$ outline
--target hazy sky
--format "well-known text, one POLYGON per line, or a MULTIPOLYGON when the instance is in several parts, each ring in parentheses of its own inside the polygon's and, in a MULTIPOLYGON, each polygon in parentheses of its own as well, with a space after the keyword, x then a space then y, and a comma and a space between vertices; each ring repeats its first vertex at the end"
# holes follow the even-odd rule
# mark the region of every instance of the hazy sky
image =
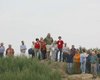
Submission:
POLYGON ((59 35, 61 35, 64 41, 68 43, 69 47, 70 46, 75 43, 76 47, 79 47, 79 45, 89 48, 94 47, 99 47, 100 49, 100 36, 99 38, 100 30, 100 0, 0 0, 0 42, 4 42, 6 47, 9 43, 13 44, 14 49, 15 47, 16 52, 19 52, 20 41, 23 40, 24 40, 28 48, 31 46, 31 42, 37 37, 45 37, 49 31, 50 34, 51 32, 52 37, 53 37, 55 41, 59 35))

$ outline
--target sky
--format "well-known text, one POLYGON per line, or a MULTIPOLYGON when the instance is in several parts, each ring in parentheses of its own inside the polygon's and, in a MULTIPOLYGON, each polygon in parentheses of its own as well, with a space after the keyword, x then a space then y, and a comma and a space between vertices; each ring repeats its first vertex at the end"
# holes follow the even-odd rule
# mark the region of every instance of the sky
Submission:
POLYGON ((46 37, 47 33, 50 33, 54 40, 58 40, 58 36, 62 36, 62 39, 67 43, 70 48, 73 43, 76 47, 83 46, 81 47, 92 48, 96 48, 96 47, 100 48, 100 36, 99 38, 100 30, 100 0, 0 0, 0 42, 4 42, 6 49, 8 44, 12 44, 12 46, 15 50, 15 51, 19 53, 19 46, 21 45, 20 41, 24 40, 27 47, 28 48, 30 48, 32 44, 30 43, 33 41, 35 41, 35 38, 46 37))

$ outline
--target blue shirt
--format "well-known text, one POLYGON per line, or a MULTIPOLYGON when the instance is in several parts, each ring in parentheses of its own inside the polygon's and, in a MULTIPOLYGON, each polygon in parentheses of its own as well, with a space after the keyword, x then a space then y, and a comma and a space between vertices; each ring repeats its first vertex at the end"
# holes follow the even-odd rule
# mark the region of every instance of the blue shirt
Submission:
POLYGON ((4 53, 5 49, 4 46, 0 46, 0 53, 4 53))
POLYGON ((71 63, 73 63, 73 54, 67 54, 66 57, 67 58, 66 62, 71 63))
POLYGON ((92 55, 91 58, 90 62, 93 64, 97 63, 97 55, 92 55))

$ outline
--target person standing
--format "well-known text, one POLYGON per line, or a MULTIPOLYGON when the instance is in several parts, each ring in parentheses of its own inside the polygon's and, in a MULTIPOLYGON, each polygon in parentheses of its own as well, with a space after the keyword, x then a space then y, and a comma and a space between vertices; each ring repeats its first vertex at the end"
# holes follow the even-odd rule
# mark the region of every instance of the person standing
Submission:
POLYGON ((57 49, 56 56, 56 61, 58 61, 57 57, 59 57, 59 61, 63 60, 62 59, 62 51, 64 42, 63 41, 60 35, 58 38, 57 45, 58 51, 57 49), (60 52, 60 55, 57 54, 60 52))
POLYGON ((71 52, 72 55, 74 56, 76 52, 76 49, 74 45, 72 45, 71 52))
POLYGON ((95 52, 93 50, 90 61, 91 63, 91 72, 93 76, 93 78, 96 78, 97 76, 97 56, 95 52))
POLYGON ((80 54, 79 50, 76 50, 76 52, 73 59, 74 65, 74 72, 75 74, 79 74, 80 72, 80 54))
POLYGON ((25 43, 24 45, 24 41, 21 41, 21 44, 20 49, 21 55, 22 57, 25 56, 26 51, 27 49, 25 43))
POLYGON ((73 54, 71 54, 70 52, 66 54, 66 59, 67 57, 66 61, 67 65, 67 72, 68 74, 72 74, 73 72, 73 68, 72 70, 73 66, 73 54))
POLYGON ((29 58, 31 56, 33 59, 35 55, 34 48, 34 41, 32 41, 32 45, 31 48, 28 49, 29 58))
POLYGON ((41 50, 40 48, 41 52, 41 55, 42 59, 46 59, 46 44, 42 36, 40 39, 41 50))
POLYGON ((67 43, 64 43, 63 52, 63 62, 66 61, 66 56, 69 52, 70 51, 68 45, 67 47, 67 43))
POLYGON ((54 62, 56 58, 57 46, 56 41, 54 41, 51 47, 51 53, 50 54, 52 62, 53 60, 54 62))
POLYGON ((97 57, 98 59, 97 70, 100 75, 100 52, 98 52, 97 57))
POLYGON ((91 61, 90 63, 91 55, 92 51, 90 50, 88 50, 87 53, 88 55, 86 59, 86 73, 91 73, 91 61))
POLYGON ((83 51, 80 55, 80 59, 81 67, 81 71, 82 73, 86 73, 86 59, 88 55, 89 54, 87 54, 85 49, 83 49, 83 51))
POLYGON ((41 56, 41 52, 40 48, 41 50, 41 45, 39 40, 40 39, 36 38, 36 42, 34 43, 34 47, 35 57, 38 57, 36 58, 41 59, 42 58, 41 56))
POLYGON ((0 46, 0 57, 3 57, 4 55, 5 48, 3 43, 1 43, 0 46))
POLYGON ((7 49, 6 50, 6 55, 7 57, 11 57, 14 56, 14 49, 13 49, 11 44, 9 44, 7 49))
POLYGON ((46 43, 47 55, 47 59, 51 59, 50 58, 51 47, 53 42, 53 38, 52 38, 50 33, 49 32, 44 40, 46 43))

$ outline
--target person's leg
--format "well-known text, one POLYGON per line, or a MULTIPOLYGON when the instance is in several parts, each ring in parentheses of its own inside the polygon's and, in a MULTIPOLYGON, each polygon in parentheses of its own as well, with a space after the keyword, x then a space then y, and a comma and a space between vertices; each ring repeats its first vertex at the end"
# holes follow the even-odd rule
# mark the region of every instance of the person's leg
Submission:
POLYGON ((50 46, 48 45, 46 45, 47 52, 46 55, 47 60, 49 60, 50 52, 50 46))
POLYGON ((35 57, 37 57, 37 49, 34 49, 35 57))
POLYGON ((90 66, 89 70, 89 73, 91 73, 91 63, 89 63, 89 68, 90 66))
POLYGON ((94 76, 96 79, 97 75, 97 64, 94 64, 94 76))
POLYGON ((83 73, 85 73, 86 69, 86 62, 84 62, 83 65, 83 73))
POLYGON ((59 59, 60 63, 62 59, 62 49, 59 49, 60 53, 60 61, 59 59))
POLYGON ((91 72, 93 76, 94 79, 94 66, 95 65, 91 64, 91 72))
POLYGON ((44 55, 44 59, 46 59, 46 50, 44 50, 44 54, 42 55, 44 55))
POLYGON ((66 54, 68 53, 64 52, 62 54, 63 58, 62 56, 62 61, 65 62, 66 60, 66 54))
POLYGON ((75 64, 75 73, 78 74, 80 73, 80 64, 81 63, 77 62, 75 64))
POLYGON ((59 50, 57 50, 56 55, 56 61, 58 61, 58 54, 59 50))
POLYGON ((0 58, 4 57, 3 56, 3 53, 0 53, 0 58))
POLYGON ((39 59, 40 55, 39 49, 37 49, 37 54, 36 52, 37 56, 37 59, 39 59))
POLYGON ((55 55, 53 54, 55 54, 53 50, 52 53, 51 60, 54 61, 55 59, 55 55))
POLYGON ((67 71, 69 75, 70 73, 70 63, 67 63, 67 71))
POLYGON ((41 51, 41 59, 45 58, 44 57, 43 53, 44 54, 43 50, 41 50, 41 51))
POLYGON ((63 52, 62 56, 63 54, 63 63, 65 60, 65 54, 63 52))
POLYGON ((89 71, 88 61, 87 63, 86 61, 86 73, 90 72, 89 71))
POLYGON ((39 50, 39 59, 43 60, 41 59, 43 59, 42 55, 43 56, 41 52, 41 50, 39 50))
POLYGON ((72 72, 73 64, 74 63, 70 63, 70 74, 74 73, 72 72))
POLYGON ((100 73, 100 62, 99 64, 99 75, 100 73))
POLYGON ((76 62, 74 62, 73 65, 73 73, 76 74, 76 62))
POLYGON ((90 62, 86 62, 86 71, 84 72, 88 73, 91 73, 91 63, 90 62))
POLYGON ((68 63, 66 63, 66 73, 68 73, 68 63))
POLYGON ((82 62, 81 64, 81 72, 83 73, 84 72, 84 68, 82 67, 84 66, 82 62))

